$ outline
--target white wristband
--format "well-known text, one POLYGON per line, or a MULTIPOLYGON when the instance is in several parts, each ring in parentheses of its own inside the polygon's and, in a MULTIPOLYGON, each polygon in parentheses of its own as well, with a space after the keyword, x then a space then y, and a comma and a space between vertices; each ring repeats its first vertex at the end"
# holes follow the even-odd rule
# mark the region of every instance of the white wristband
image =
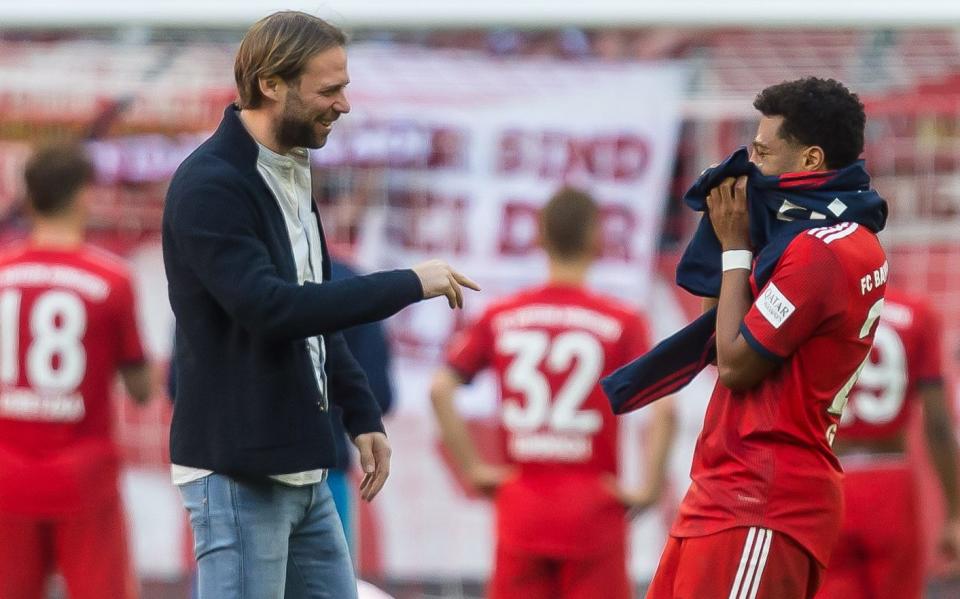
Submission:
POLYGON ((753 255, 751 251, 747 250, 728 250, 722 252, 722 271, 725 272, 730 270, 743 269, 750 271, 752 268, 753 255))

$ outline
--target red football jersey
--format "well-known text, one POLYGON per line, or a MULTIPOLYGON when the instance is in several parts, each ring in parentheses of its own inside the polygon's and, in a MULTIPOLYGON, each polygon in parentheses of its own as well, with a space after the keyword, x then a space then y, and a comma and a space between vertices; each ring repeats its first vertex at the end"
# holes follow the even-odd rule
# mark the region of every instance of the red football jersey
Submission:
POLYGON ((693 459, 690 486, 671 534, 681 537, 700 536, 739 526, 757 526, 785 533, 805 547, 825 567, 840 527, 842 505, 841 468, 831 448, 842 408, 870 349, 883 302, 888 269, 884 253, 874 233, 857 224, 847 223, 802 232, 788 245, 771 278, 759 293, 751 277, 755 300, 740 329, 753 349, 782 364, 754 389, 736 393, 718 382, 710 401, 693 459))
POLYGON ((121 260, 89 245, 71 250, 37 248, 25 243, 0 254, 0 512, 55 516, 92 505, 117 492, 118 455, 112 437, 110 391, 119 366, 143 362, 144 356, 136 324, 134 298, 130 278, 121 260))
POLYGON ((502 487, 497 496, 498 537, 502 544, 522 550, 564 557, 608 549, 625 534, 624 509, 605 485, 604 479, 618 474, 618 423, 598 383, 601 378, 648 349, 648 328, 641 317, 617 301, 576 287, 552 284, 520 293, 492 304, 474 324, 456 336, 448 351, 448 364, 467 381, 484 368, 492 368, 498 380, 501 400, 500 412, 505 456, 519 470, 518 477, 502 487))
POLYGON ((941 360, 941 329, 939 319, 925 301, 891 288, 885 293, 885 302, 868 361, 864 365, 841 418, 839 436, 845 440, 881 439, 904 434, 918 400, 918 387, 923 384, 942 381, 941 360))

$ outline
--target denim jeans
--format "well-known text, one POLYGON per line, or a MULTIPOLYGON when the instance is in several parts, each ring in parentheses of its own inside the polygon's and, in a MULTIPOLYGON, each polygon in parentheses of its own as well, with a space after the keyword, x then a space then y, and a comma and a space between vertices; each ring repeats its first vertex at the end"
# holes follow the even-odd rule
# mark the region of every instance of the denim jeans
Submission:
POLYGON ((195 556, 198 566, 198 599, 357 599, 355 575, 341 524, 327 482, 300 487, 287 486, 272 480, 242 480, 218 474, 212 474, 179 487, 189 515, 195 542, 195 556))

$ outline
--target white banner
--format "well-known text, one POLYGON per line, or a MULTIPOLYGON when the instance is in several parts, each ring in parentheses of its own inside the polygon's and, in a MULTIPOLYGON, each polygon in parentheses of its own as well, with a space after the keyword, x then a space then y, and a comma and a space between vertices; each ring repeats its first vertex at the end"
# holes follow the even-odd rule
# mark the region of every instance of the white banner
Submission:
MULTIPOLYGON (((493 552, 492 519, 488 503, 467 497, 442 459, 428 398, 429 381, 458 319, 475 317, 490 300, 546 279, 546 260, 536 246, 537 210, 561 184, 571 184, 593 192, 602 207, 605 252, 592 273, 592 287, 614 294, 639 308, 649 306, 653 262, 675 153, 685 75, 673 65, 578 63, 538 60, 507 62, 474 56, 425 54, 418 59, 375 51, 351 54, 351 69, 360 89, 354 91, 354 109, 315 158, 337 179, 345 175, 336 167, 382 167, 388 171, 383 181, 354 200, 372 203, 363 220, 358 260, 368 270, 410 266, 430 258, 443 257, 481 284, 483 293, 467 293, 465 314, 454 313, 441 301, 424 302, 407 309, 390 321, 398 357, 393 370, 397 410, 387 425, 395 453, 391 481, 369 515, 383 576, 394 578, 487 577, 493 552)), ((636 576, 649 578, 664 537, 660 519, 655 514, 639 524, 636 576)), ((487 376, 466 389, 459 401, 464 413, 480 418, 492 416, 496 405, 496 388, 487 376)), ((624 463, 634 481, 639 474, 637 436, 628 433, 629 457, 624 463)))
MULTIPOLYGON (((678 66, 523 60, 506 61, 467 55, 368 50, 351 54, 351 68, 360 90, 353 91, 354 109, 315 158, 320 165, 387 168, 386 181, 372 193, 375 207, 366 214, 358 258, 363 266, 373 269, 408 266, 431 257, 446 258, 484 286, 484 293, 468 299, 468 314, 473 316, 486 301, 543 279, 547 262, 536 246, 537 210, 563 183, 581 187, 595 195, 602 207, 605 255, 593 271, 593 287, 615 294, 638 306, 645 303, 676 147, 685 74, 678 66)), ((452 331, 452 314, 436 301, 413 306, 392 322, 402 331, 400 353, 434 356, 452 331)))

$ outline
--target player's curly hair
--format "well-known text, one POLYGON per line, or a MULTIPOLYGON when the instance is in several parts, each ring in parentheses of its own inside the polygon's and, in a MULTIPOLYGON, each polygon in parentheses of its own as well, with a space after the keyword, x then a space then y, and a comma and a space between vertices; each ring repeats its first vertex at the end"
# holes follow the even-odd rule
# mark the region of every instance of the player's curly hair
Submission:
POLYGON ((831 169, 841 168, 855 162, 864 150, 865 109, 858 96, 837 80, 808 77, 785 82, 762 89, 752 105, 765 116, 783 116, 783 121, 778 134, 785 140, 807 146, 818 146, 823 149, 827 167, 831 169))

